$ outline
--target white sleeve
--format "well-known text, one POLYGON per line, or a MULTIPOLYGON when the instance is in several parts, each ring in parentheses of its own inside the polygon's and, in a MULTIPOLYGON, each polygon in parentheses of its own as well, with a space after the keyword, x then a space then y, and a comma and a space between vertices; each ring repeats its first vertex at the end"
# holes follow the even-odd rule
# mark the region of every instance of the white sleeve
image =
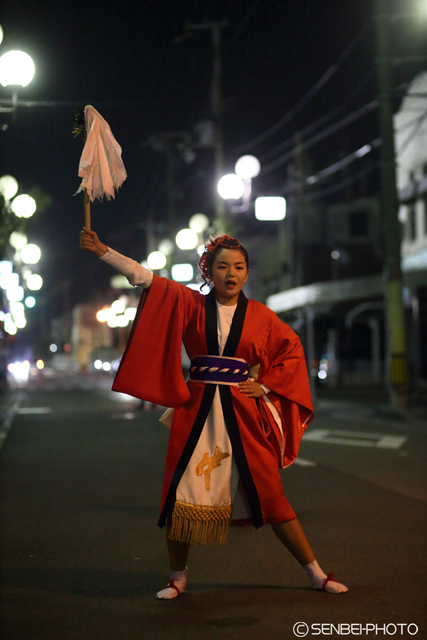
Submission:
POLYGON ((123 255, 112 249, 107 246, 107 252, 100 258, 105 262, 114 268, 126 277, 131 285, 147 288, 152 284, 153 278, 153 273, 134 260, 123 255))

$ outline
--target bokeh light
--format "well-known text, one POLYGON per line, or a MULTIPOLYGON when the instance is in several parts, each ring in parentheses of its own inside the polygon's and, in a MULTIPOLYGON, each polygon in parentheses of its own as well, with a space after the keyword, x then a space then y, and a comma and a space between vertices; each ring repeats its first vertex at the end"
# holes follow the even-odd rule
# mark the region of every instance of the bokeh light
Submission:
POLYGON ((21 257, 22 261, 26 264, 36 264, 40 260, 41 254, 41 250, 37 245, 33 244, 26 244, 21 251, 21 257))
POLYGON ((190 218, 189 223, 189 228, 199 234, 204 232, 208 228, 209 224, 209 218, 205 214, 201 213, 196 213, 190 218))
POLYGON ((238 159, 235 166, 235 173, 239 176, 244 179, 251 179, 259 175, 261 167, 259 160, 255 156, 251 155, 245 155, 238 159))
POLYGON ((10 201, 16 194, 18 190, 18 182, 13 176, 9 175, 5 175, 0 178, 0 192, 4 197, 6 201, 10 201))
POLYGON ((198 244, 198 236, 196 232, 188 228, 180 230, 176 236, 176 243, 178 247, 182 250, 190 250, 195 248, 198 244))
POLYGON ((35 291, 40 290, 43 285, 43 280, 41 276, 37 274, 32 274, 27 280, 26 282, 27 288, 33 291, 35 291))
POLYGON ((239 176, 235 174, 227 174, 220 179, 217 187, 219 195, 224 199, 238 199, 242 197, 244 193, 245 189, 245 184, 243 179, 239 176))
POLYGON ((36 202, 32 197, 27 194, 22 194, 13 199, 12 203, 11 208, 13 212, 17 217, 26 218, 30 218, 35 212, 37 207, 36 202))
POLYGON ((158 270, 163 269, 166 265, 167 260, 165 254, 160 251, 153 251, 148 255, 147 260, 148 265, 150 269, 154 270, 158 270))

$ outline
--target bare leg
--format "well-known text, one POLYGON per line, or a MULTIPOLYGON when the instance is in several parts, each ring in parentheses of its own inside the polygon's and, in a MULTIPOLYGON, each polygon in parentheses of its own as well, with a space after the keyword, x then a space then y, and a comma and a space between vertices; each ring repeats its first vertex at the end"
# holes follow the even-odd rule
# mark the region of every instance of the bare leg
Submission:
POLYGON ((301 565, 309 580, 313 589, 323 589, 328 592, 337 594, 348 591, 346 586, 333 580, 332 574, 326 575, 319 566, 298 520, 296 519, 290 521, 278 523, 272 523, 273 530, 279 539, 297 560, 301 565))
POLYGON ((167 527, 166 531, 168 554, 169 552, 170 567, 172 571, 183 571, 186 567, 187 560, 191 544, 169 539, 170 527, 167 527))
POLYGON ((275 534, 302 566, 314 561, 315 557, 308 542, 298 519, 279 523, 272 523, 271 525, 275 534))
POLYGON ((169 600, 174 598, 185 591, 187 580, 187 573, 188 569, 186 563, 190 547, 190 544, 174 540, 169 540, 170 528, 168 525, 166 532, 167 538, 167 545, 171 569, 170 578, 168 585, 159 591, 156 595, 156 599, 169 600))

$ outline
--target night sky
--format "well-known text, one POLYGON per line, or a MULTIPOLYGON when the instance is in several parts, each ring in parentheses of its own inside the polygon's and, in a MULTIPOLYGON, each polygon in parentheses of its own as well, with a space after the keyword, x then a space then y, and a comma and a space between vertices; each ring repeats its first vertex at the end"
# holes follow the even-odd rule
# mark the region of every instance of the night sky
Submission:
MULTIPOLYGON (((40 271, 45 283, 43 293, 48 314, 60 313, 64 307, 64 283, 69 283, 71 301, 88 300, 107 285, 111 272, 106 266, 78 251, 78 234, 83 222, 82 195, 72 197, 80 183, 77 173, 83 140, 71 136, 75 109, 91 103, 105 117, 122 149, 128 178, 114 201, 92 206, 92 224, 104 242, 140 261, 146 257, 145 222, 150 219, 160 226, 166 222, 165 156, 146 143, 153 135, 170 131, 194 132, 196 125, 211 118, 212 49, 210 31, 194 31, 189 38, 184 29, 186 23, 226 21, 229 26, 222 30, 223 91, 225 100, 224 143, 226 168, 232 171, 236 160, 243 152, 256 154, 264 167, 281 154, 279 145, 333 110, 338 112, 318 132, 377 97, 373 0, 164 0, 132 2, 81 2, 59 3, 15 0, 5 7, 1 23, 5 34, 0 52, 21 48, 33 57, 36 67, 35 79, 19 95, 19 100, 39 102, 32 107, 20 106, 14 124, 8 114, 2 114, 2 124, 10 125, 2 135, 1 173, 15 175, 23 192, 39 189, 52 201, 28 223, 28 237, 43 249, 40 271), (338 60, 339 68, 322 90, 287 124, 261 142, 249 144, 286 115, 338 60), (343 60, 338 57, 360 35, 351 52, 343 60)), ((213 150, 201 148, 190 165, 177 153, 174 159, 176 183, 175 216, 176 230, 186 225, 191 214, 200 211, 213 216, 213 150)), ((320 170, 378 136, 377 111, 309 150, 312 170, 320 170)), ((426 24, 404 18, 394 25, 393 48, 395 55, 425 55, 426 24)), ((280 195, 287 187, 286 163, 256 179, 253 190, 258 194, 280 195)), ((411 81, 426 63, 401 64, 395 68, 394 85, 398 88, 411 81)), ((421 0, 390 0, 392 10, 406 13, 416 10, 421 0)), ((245 222, 245 233, 260 235, 266 230, 253 219, 245 222)), ((327 187, 343 179, 338 173, 320 187, 327 187)), ((8 91, 1 87, 2 100, 10 98, 8 91)), ((395 109, 403 93, 395 92, 395 109)), ((360 170, 360 165, 350 169, 350 174, 360 170)))

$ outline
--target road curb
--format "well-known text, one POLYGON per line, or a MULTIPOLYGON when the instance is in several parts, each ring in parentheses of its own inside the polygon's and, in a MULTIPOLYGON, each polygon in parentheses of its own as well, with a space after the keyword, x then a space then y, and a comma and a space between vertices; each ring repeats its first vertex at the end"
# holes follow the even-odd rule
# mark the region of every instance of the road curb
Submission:
POLYGON ((2 399, 3 400, 0 412, 0 452, 6 440, 15 416, 18 409, 22 403, 24 396, 23 392, 19 392, 2 399))

